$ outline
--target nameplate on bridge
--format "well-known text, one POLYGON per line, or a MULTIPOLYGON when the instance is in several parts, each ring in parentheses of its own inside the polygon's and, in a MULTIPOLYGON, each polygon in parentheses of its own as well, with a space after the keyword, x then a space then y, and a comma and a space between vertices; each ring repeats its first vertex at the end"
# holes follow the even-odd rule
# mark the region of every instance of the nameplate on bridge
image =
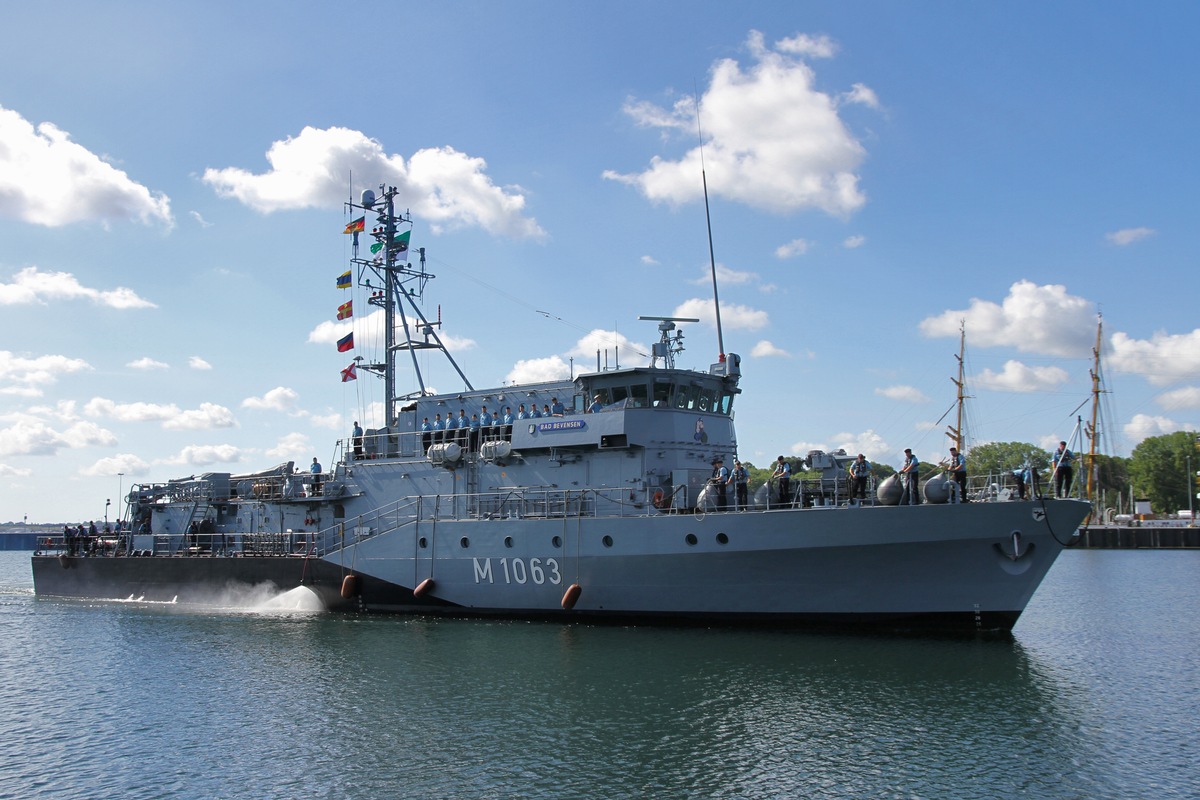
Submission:
POLYGON ((579 430, 586 427, 584 419, 571 419, 569 420, 558 420, 536 423, 537 430, 541 432, 549 432, 573 430, 579 430))

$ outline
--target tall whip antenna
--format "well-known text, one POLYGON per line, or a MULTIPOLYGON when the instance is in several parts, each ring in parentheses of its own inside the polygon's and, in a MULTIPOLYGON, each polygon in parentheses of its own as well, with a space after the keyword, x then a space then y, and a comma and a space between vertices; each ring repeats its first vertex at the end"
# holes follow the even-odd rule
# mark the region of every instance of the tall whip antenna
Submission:
POLYGON ((703 138, 700 120, 698 86, 696 92, 696 113, 702 172, 702 178, 710 255, 710 265, 713 287, 715 315, 718 340, 719 362, 723 363, 726 358, 723 342, 723 336, 720 312, 712 233, 706 177, 704 162, 704 151, 703 138))

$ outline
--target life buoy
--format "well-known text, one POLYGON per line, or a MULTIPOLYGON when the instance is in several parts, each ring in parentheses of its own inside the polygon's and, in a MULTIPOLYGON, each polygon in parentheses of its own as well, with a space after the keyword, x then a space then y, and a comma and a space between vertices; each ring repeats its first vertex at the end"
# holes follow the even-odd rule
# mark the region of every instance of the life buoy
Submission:
POLYGON ((665 497, 663 491, 660 489, 656 489, 652 498, 652 502, 655 508, 663 508, 665 503, 665 497))

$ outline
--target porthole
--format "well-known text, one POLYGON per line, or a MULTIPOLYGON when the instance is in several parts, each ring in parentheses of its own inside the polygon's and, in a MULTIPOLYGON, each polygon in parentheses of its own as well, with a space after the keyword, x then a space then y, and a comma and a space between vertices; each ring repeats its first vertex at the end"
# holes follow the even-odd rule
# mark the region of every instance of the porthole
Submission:
POLYGON ((605 547, 613 547, 613 541, 612 536, 606 535, 602 538, 602 542, 605 547))
POLYGON ((729 540, 727 535, 722 532, 716 535, 716 541, 720 544, 724 545, 728 543, 729 540))
POLYGON ((693 533, 688 533, 685 538, 686 544, 694 546, 699 542, 697 538, 693 533))
POLYGON ((506 548, 513 548, 513 540, 511 536, 506 536, 504 540, 504 544, 506 548))
POLYGON ((419 537, 419 547, 425 550, 428 546, 427 539, 424 537, 419 537))
POLYGON ((460 540, 460 546, 464 549, 469 548, 469 541, 468 537, 462 537, 460 540))
POLYGON ((556 535, 557 536, 552 537, 552 547, 559 550, 562 546, 562 541, 561 537, 556 535))

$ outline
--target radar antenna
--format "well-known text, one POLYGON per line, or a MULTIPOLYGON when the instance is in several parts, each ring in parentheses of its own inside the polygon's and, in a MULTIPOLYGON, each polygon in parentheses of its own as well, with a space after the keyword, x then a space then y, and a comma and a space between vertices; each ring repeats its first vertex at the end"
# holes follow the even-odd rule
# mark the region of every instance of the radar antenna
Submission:
POLYGON ((663 358, 665 369, 675 369, 674 355, 684 351, 683 340, 684 336, 682 331, 677 329, 676 323, 683 322, 699 322, 699 318, 686 318, 651 316, 639 316, 638 320, 655 321, 659 322, 658 328, 661 335, 660 341, 652 346, 652 353, 651 368, 656 367, 658 358, 663 358), (675 331, 674 337, 670 334, 675 331))

